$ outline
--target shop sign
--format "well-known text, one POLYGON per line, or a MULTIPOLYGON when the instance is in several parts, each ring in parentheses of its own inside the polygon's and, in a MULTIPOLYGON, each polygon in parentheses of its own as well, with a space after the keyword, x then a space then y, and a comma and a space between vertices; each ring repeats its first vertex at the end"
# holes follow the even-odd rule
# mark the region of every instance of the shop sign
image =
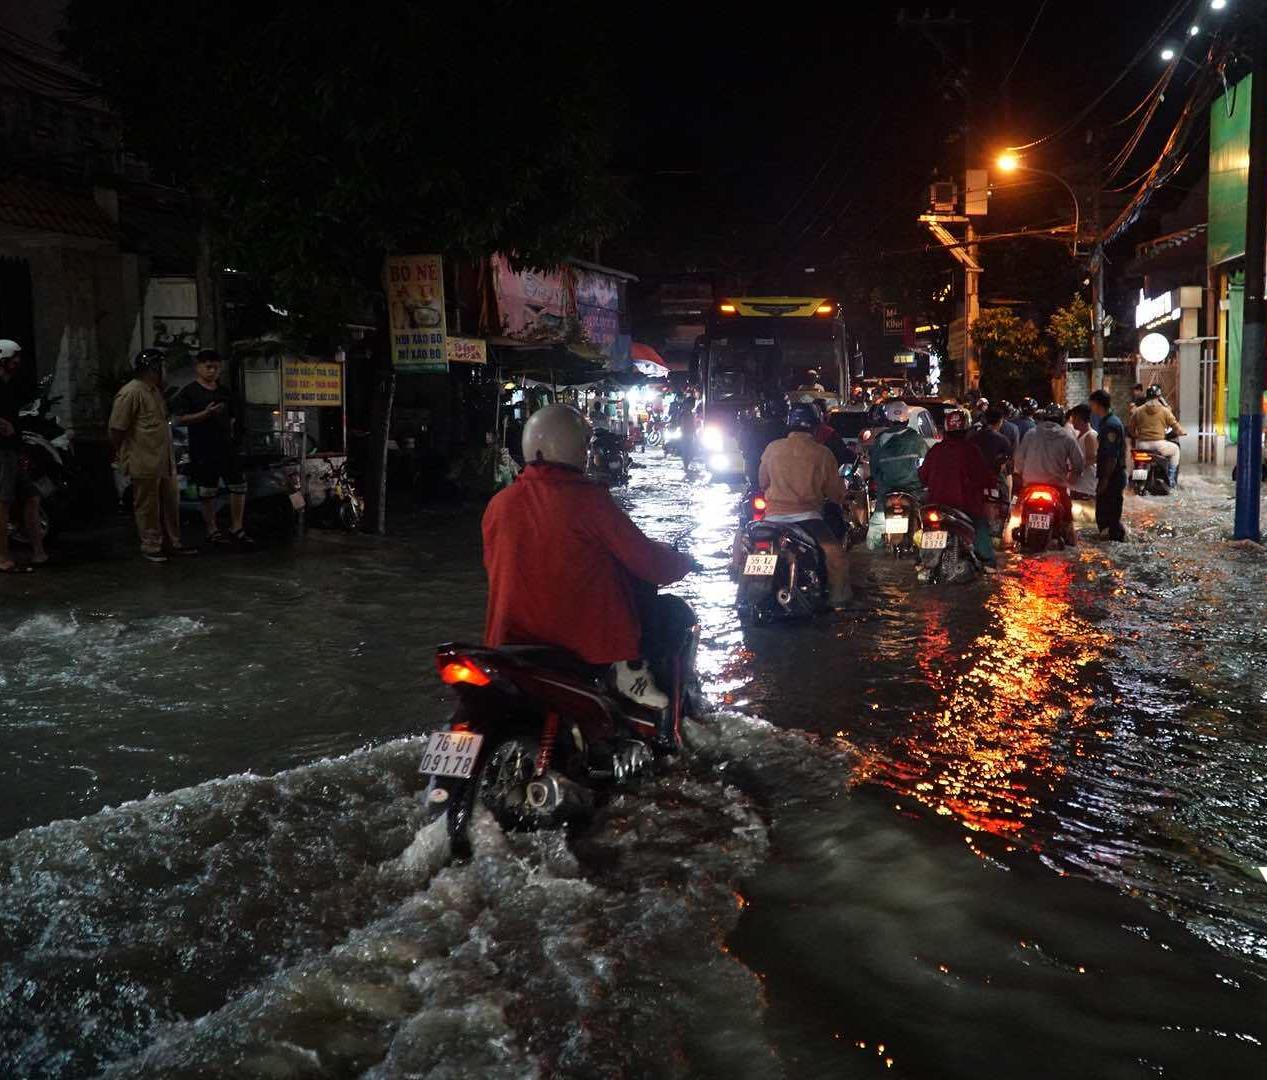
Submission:
POLYGON ((288 359, 283 364, 283 404, 287 407, 340 407, 343 403, 343 379, 342 364, 337 362, 288 359))
POLYGON ((1174 293, 1170 291, 1151 298, 1146 297, 1141 288, 1135 311, 1135 325, 1137 329, 1152 328, 1168 322, 1178 320, 1181 316, 1181 311, 1174 293))
POLYGON ((567 284, 563 271, 557 268, 549 271, 513 270, 505 255, 496 254, 489 258, 501 333, 518 341, 556 344, 565 340, 567 331, 567 284))
POLYGON ((619 312, 620 298, 618 280, 612 276, 595 271, 573 268, 572 275, 578 318, 585 330, 589 342, 610 356, 619 334, 619 312))
POLYGON ((911 367, 916 365, 916 354, 912 352, 904 352, 893 355, 893 365, 900 366, 911 367))
POLYGON ((487 360, 486 342, 482 339, 448 336, 446 340, 446 355, 449 363, 486 364, 487 360))
POLYGON ((444 372, 448 370, 446 347, 443 274, 442 258, 438 255, 417 255, 413 256, 391 256, 386 261, 384 277, 389 309, 392 361, 397 370, 412 372, 444 372))
POLYGON ((883 322, 884 328, 883 332, 885 336, 903 336, 906 330, 905 319, 897 304, 883 304, 883 322))

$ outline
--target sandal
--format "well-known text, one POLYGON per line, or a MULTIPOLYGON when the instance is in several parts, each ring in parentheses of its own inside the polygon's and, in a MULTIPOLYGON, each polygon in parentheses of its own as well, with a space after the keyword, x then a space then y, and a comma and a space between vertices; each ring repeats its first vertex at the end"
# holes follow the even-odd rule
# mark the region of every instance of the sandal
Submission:
POLYGON ((206 536, 206 543, 218 546, 227 546, 232 542, 228 534, 221 530, 216 530, 206 536))
POLYGON ((232 538, 240 546, 246 548, 252 548, 256 546, 254 539, 248 535, 244 529, 240 529, 232 534, 232 538))

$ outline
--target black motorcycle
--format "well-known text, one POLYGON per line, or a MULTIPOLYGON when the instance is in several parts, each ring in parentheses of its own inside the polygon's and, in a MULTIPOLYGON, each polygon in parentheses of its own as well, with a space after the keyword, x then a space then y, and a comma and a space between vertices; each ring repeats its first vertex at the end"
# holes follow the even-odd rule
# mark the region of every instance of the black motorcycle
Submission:
MULTIPOLYGON (((1170 461, 1166 456, 1154 450, 1142 450, 1137 448, 1131 451, 1131 485, 1136 495, 1165 496, 1171 494, 1172 488, 1170 481, 1170 461)), ((1178 440, 1168 435, 1167 441, 1179 446, 1178 440)), ((1177 465, 1175 473, 1177 479, 1179 470, 1177 465)))
POLYGON ((970 516, 955 508, 937 504, 928 504, 923 509, 917 578, 924 583, 962 584, 972 580, 981 572, 981 561, 975 550, 975 524, 970 516))
POLYGON ((782 619, 807 617, 828 609, 829 588, 825 555, 814 537, 796 523, 772 522, 763 519, 750 521, 743 529, 738 554, 742 561, 737 596, 737 605, 741 624, 760 624, 782 619))
POLYGON ((614 692, 607 667, 591 665, 566 650, 548 646, 506 646, 500 648, 447 644, 437 648, 436 665, 441 681, 455 690, 458 705, 448 727, 429 736, 419 770, 431 777, 426 796, 430 806, 444 810, 454 853, 469 853, 468 827, 477 803, 482 803, 505 829, 549 828, 588 816, 604 790, 649 772, 657 755, 680 752, 682 718, 703 714, 704 704, 694 670, 699 633, 693 613, 685 602, 670 597, 679 634, 665 658, 652 662, 652 674, 671 699, 667 711, 644 707, 614 692))
POLYGON ((350 476, 346 461, 328 463, 324 478, 325 489, 321 500, 313 500, 306 513, 308 523, 318 527, 339 528, 348 531, 355 531, 360 527, 365 511, 364 501, 350 476))
MULTIPOLYGON (((45 541, 84 508, 86 489, 84 474, 75 457, 69 434, 53 411, 62 398, 50 396, 51 376, 47 376, 38 383, 38 394, 19 413, 19 433, 23 444, 19 456, 19 470, 40 494, 40 528, 45 541)), ((11 519, 9 527, 10 537, 20 542, 29 543, 23 522, 11 519)))
POLYGON ((901 558, 916 551, 916 536, 921 524, 921 505, 918 497, 913 493, 905 491, 893 491, 886 495, 884 507, 884 537, 886 548, 893 557, 901 558))

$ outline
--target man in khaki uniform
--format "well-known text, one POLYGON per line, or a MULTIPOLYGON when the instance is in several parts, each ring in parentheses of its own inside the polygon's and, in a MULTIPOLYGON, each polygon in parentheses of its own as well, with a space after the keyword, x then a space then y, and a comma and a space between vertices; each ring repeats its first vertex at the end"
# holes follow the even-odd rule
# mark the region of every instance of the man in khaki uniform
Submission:
POLYGON ((1166 457, 1168 462, 1168 481, 1172 488, 1176 485, 1181 453, 1180 447, 1166 438, 1172 432, 1179 437, 1187 434, 1165 402, 1160 385, 1154 384, 1147 389, 1145 403, 1132 410, 1127 423, 1127 432, 1135 441, 1136 449, 1160 454, 1166 457))
POLYGON ((161 390, 164 354, 158 349, 144 349, 134 358, 134 377, 116 394, 109 421, 109 435, 121 468, 132 480, 134 509, 143 556, 151 562, 165 562, 164 539, 169 553, 179 555, 196 555, 196 549, 184 546, 181 540, 179 521, 179 494, 168 414, 161 390))

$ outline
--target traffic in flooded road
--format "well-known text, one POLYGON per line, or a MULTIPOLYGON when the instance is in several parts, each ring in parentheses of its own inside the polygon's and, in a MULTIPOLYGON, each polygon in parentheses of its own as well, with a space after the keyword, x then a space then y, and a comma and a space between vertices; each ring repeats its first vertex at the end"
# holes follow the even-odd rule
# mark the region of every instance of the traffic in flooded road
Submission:
POLYGON ((442 823, 430 822, 417 769, 426 734, 447 716, 430 657, 437 641, 479 637, 484 596, 474 516, 415 520, 387 541, 340 537, 112 590, 110 563, 74 568, 0 612, 8 758, 0 945, 0 1065, 12 1076, 840 1076, 1262 1076, 1267 1062, 1267 847, 1264 843, 1263 635, 1238 614, 1261 580, 1261 554, 1222 542, 1209 524, 1229 496, 1219 482, 1195 476, 1165 504, 1128 505, 1132 542, 1005 558, 999 575, 958 588, 918 588, 910 562, 859 550, 850 555, 855 601, 847 611, 795 624, 741 627, 729 567, 741 493, 655 451, 638 457, 620 501, 650 535, 685 539, 702 570, 674 588, 700 615, 700 677, 718 712, 687 729, 691 752, 669 770, 611 799, 586 829, 514 836, 479 817, 470 860, 451 860, 442 823), (95 577, 92 607, 73 604, 76 575, 95 577))

